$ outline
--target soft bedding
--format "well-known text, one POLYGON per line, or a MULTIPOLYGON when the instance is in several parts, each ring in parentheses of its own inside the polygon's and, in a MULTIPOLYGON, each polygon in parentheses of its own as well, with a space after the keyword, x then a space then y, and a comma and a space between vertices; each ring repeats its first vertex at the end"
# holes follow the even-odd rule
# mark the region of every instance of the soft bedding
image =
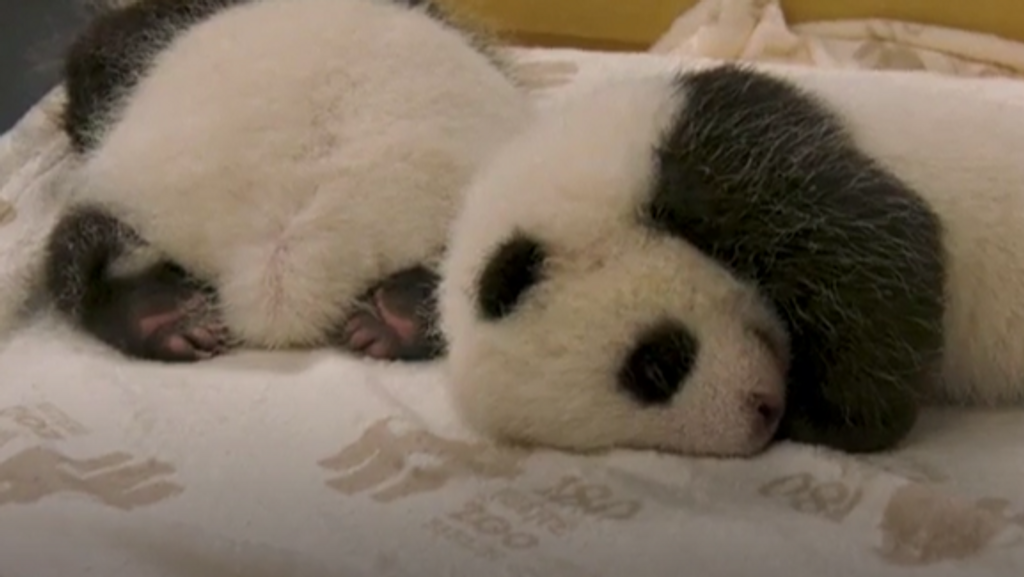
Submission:
MULTIPOLYGON (((1024 77, 1024 44, 990 34, 959 28, 951 28, 917 22, 877 18, 828 20, 795 24, 789 22, 785 1, 779 0, 700 0, 679 15, 651 48, 651 52, 679 57, 709 57, 764 62, 797 63, 821 68, 919 70, 946 75, 972 77, 1024 77)), ((973 8, 966 4, 960 4, 965 21, 973 8)), ((864 9, 842 3, 844 10, 859 11, 864 9)), ((900 11, 897 3, 888 3, 889 11, 900 11)), ((951 10, 934 4, 936 11, 951 10)), ((923 2, 915 10, 927 10, 923 2)))
MULTIPOLYGON (((333 352, 237 354, 196 365, 166 366, 126 361, 45 314, 32 313, 39 243, 62 197, 60 177, 68 157, 53 123, 56 92, 0 142, 0 322, 4 340, 0 352, 0 577, 190 577, 463 576, 504 575, 557 576, 796 575, 1024 575, 1024 411, 929 411, 902 451, 859 458, 787 443, 751 460, 720 461, 629 451, 589 456, 495 446, 464 428, 448 402, 442 366, 386 365, 354 360, 333 352)), ((667 56, 520 50, 518 70, 542 103, 606 77, 662 69, 679 64, 667 56)), ((1024 85, 1009 81, 950 79, 962 89, 1024 109, 1024 85)))

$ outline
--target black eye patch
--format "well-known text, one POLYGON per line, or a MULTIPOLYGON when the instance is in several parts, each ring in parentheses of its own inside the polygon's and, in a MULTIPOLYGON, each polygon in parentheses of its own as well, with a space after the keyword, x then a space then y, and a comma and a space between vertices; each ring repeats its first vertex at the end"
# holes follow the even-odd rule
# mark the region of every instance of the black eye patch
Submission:
POLYGON ((633 349, 626 358, 618 376, 619 387, 641 404, 647 406, 667 404, 678 391, 694 365, 699 351, 699 341, 684 325, 673 321, 664 321, 640 334, 633 349))
POLYGON ((520 302, 525 292, 539 282, 542 277, 542 268, 547 255, 542 243, 522 234, 516 234, 498 246, 487 263, 478 281, 478 309, 482 318, 490 321, 498 320, 512 313, 520 302))

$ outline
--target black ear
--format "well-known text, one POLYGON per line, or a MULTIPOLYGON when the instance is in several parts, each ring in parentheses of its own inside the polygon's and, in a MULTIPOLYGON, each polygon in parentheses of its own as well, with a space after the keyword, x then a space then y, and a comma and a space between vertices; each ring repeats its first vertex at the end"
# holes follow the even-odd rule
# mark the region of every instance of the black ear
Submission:
POLYGON ((674 321, 665 321, 641 333, 633 349, 626 358, 619 372, 618 379, 620 388, 643 406, 663 405, 669 402, 680 389, 691 371, 699 353, 699 340, 683 325, 674 321))
POLYGON ((543 245, 536 240, 520 233, 516 233, 498 246, 491 256, 478 280, 478 307, 480 316, 486 320, 498 320, 512 313, 520 302, 524 294, 542 279, 542 270, 547 254, 543 245))

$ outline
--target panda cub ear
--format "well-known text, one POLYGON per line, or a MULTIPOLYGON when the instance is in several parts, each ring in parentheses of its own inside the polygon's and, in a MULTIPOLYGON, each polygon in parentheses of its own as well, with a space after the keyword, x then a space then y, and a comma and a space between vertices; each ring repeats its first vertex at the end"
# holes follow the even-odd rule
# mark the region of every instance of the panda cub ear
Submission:
POLYGON ((621 389, 644 407, 668 404, 679 390, 694 366, 700 348, 698 340, 690 330, 680 323, 666 320, 640 333, 632 350, 626 357, 618 374, 618 382, 621 389))
POLYGON ((543 266, 547 257, 547 250, 539 241, 518 231, 498 246, 488 260, 478 280, 477 294, 479 315, 485 320, 492 321, 499 320, 514 312, 526 292, 542 280, 543 266))

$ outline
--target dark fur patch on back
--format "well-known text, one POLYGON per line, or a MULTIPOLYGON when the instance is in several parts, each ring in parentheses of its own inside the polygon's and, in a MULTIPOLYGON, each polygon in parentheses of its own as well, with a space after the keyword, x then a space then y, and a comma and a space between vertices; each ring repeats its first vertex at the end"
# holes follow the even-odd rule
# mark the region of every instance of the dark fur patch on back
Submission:
POLYGON ((62 117, 62 125, 76 151, 85 152, 92 149, 122 101, 151 66, 157 54, 169 45, 179 34, 223 9, 244 3, 249 0, 141 0, 123 7, 109 9, 98 14, 72 44, 65 58, 64 79, 67 98, 62 117))
POLYGON ((676 80, 682 104, 678 118, 657 149, 657 178, 644 218, 647 225, 689 242, 748 281, 753 281, 769 298, 791 333, 792 353, 787 410, 780 436, 852 450, 881 450, 900 440, 916 421, 916 391, 936 363, 941 348, 945 274, 941 222, 911 189, 857 148, 838 118, 820 103, 791 84, 734 65, 680 75, 676 80))

